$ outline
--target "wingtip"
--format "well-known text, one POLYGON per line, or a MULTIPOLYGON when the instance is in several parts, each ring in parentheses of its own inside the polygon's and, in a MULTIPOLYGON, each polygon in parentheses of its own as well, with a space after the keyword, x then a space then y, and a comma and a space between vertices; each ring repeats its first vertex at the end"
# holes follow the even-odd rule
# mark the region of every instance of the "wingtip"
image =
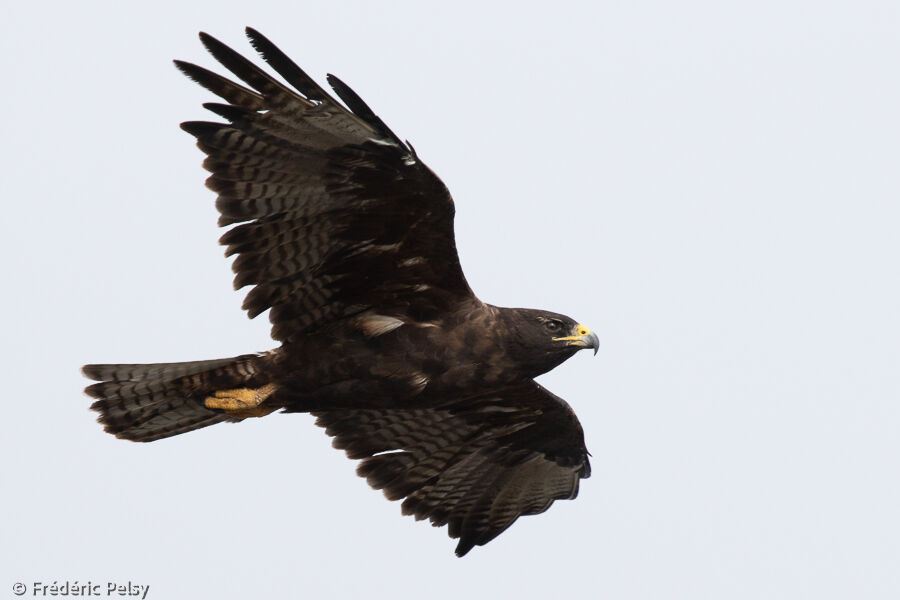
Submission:
POLYGON ((196 137, 199 135, 199 131, 196 126, 196 122, 192 121, 187 121, 179 124, 179 128, 188 133, 196 137))
POLYGON ((174 59, 172 62, 177 70, 186 76, 192 79, 190 72, 192 67, 194 66, 193 64, 183 60, 178 59, 174 59))
POLYGON ((199 139, 201 138, 215 133, 224 127, 229 127, 225 124, 205 121, 186 121, 179 124, 179 126, 182 130, 199 139))
POLYGON ((255 28, 248 26, 244 28, 244 32, 249 41, 251 46, 258 52, 261 52, 259 42, 260 38, 265 39, 255 28))
POLYGON ((251 45, 264 60, 269 61, 272 51, 275 46, 268 38, 253 27, 247 26, 245 29, 245 33, 251 45))
POLYGON ((213 36, 205 32, 201 31, 198 35, 201 42, 207 50, 209 52, 215 56, 218 49, 226 46, 223 43, 213 36))
POLYGON ((461 558, 465 556, 475 545, 473 542, 461 539, 456 548, 455 553, 456 557, 461 558))

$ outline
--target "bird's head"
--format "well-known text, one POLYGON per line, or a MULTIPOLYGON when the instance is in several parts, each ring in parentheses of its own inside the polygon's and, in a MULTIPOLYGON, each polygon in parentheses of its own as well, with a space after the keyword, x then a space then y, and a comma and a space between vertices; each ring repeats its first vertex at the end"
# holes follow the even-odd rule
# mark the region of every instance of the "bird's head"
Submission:
POLYGON ((507 317, 515 333, 510 351, 519 365, 526 366, 535 371, 534 376, 551 370, 582 349, 593 349, 595 355, 599 347, 599 338, 590 329, 567 316, 547 311, 528 309, 508 309, 507 317))

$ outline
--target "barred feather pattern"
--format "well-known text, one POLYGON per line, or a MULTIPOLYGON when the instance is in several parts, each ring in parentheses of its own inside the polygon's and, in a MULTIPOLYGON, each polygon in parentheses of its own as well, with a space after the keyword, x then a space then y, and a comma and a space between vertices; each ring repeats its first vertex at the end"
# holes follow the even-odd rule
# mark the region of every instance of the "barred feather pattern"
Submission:
POLYGON ((392 501, 404 498, 402 513, 431 521, 434 526, 448 525, 448 535, 459 540, 456 552, 460 557, 477 545, 484 545, 507 529, 519 516, 542 513, 557 499, 576 498, 580 479, 590 476, 590 466, 580 427, 569 405, 534 382, 445 407, 314 411, 317 421, 334 439, 333 446, 344 450, 349 458, 362 459, 356 472, 392 501))
MULTIPOLYGON (((233 262, 235 288, 250 287, 243 306, 252 318, 268 310, 274 336, 283 346, 266 354, 184 363, 87 365, 83 373, 97 382, 86 389, 105 429, 120 438, 145 442, 279 408, 311 413, 350 457, 361 460, 357 472, 391 500, 402 500, 402 512, 447 528, 460 556, 498 536, 520 516, 544 512, 555 500, 574 498, 591 469, 581 427, 569 405, 530 379, 560 364, 578 350, 544 327, 549 322, 585 337, 577 323, 563 315, 526 309, 502 309, 480 303, 466 283, 458 260, 453 231, 454 205, 448 189, 348 86, 330 74, 327 79, 343 106, 257 31, 247 28, 250 43, 286 84, 206 33, 199 35, 203 44, 236 81, 191 63, 175 61, 181 72, 224 100, 203 105, 226 122, 192 121, 181 124, 206 155, 207 186, 215 192, 220 226, 230 228, 219 238, 233 262), (260 411, 210 410, 203 400, 227 389, 221 398, 252 397, 267 403, 260 411)), ((585 339, 596 349, 596 335, 585 339)))
POLYGON ((229 122, 221 123, 198 121, 182 123, 182 128, 196 137, 199 148, 208 155, 203 166, 212 173, 206 185, 218 194, 219 225, 234 225, 219 241, 227 247, 226 255, 238 255, 233 264, 235 289, 253 285, 243 305, 251 319, 270 308, 273 338, 287 343, 333 322, 373 308, 386 311, 414 306, 423 313, 437 313, 473 297, 460 268, 453 235, 453 202, 445 186, 348 86, 332 75, 327 79, 347 108, 334 99, 263 35, 248 27, 247 36, 263 58, 293 89, 282 83, 227 46, 205 33, 200 36, 209 53, 249 88, 197 65, 177 60, 176 65, 184 74, 229 103, 208 103, 203 106, 229 122))
POLYGON ((99 413, 98 422, 104 425, 105 430, 119 438, 142 442, 150 442, 222 422, 234 420, 221 411, 210 410, 203 405, 204 398, 218 389, 236 388, 254 382, 259 374, 260 355, 245 355, 233 358, 187 362, 147 364, 96 364, 83 367, 84 376, 100 382, 85 388, 86 393, 97 400, 90 407, 99 413))

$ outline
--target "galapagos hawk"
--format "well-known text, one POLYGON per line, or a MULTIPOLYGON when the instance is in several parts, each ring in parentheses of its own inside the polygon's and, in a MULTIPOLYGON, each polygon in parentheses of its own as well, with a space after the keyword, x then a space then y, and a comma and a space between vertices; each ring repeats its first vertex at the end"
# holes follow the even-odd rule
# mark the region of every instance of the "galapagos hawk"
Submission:
POLYGON ((174 61, 184 74, 225 101, 203 104, 226 122, 187 121, 181 125, 206 155, 207 186, 216 192, 220 226, 232 226, 219 240, 234 259, 235 288, 252 286, 242 306, 252 318, 267 310, 279 349, 229 358, 179 363, 86 365, 83 374, 99 382, 85 388, 106 431, 124 439, 146 443, 223 422, 235 422, 276 412, 309 412, 351 459, 361 459, 357 473, 392 500, 403 499, 402 512, 447 528, 460 556, 498 536, 520 516, 544 512, 555 499, 572 499, 591 471, 581 426, 569 405, 533 380, 583 349, 598 349, 598 336, 569 317, 542 310, 497 307, 480 301, 472 292, 461 269, 453 237, 454 204, 445 185, 344 82, 330 74, 327 79, 342 105, 263 35, 247 27, 249 42, 291 88, 208 34, 199 34, 204 47, 245 86, 192 63, 174 61))

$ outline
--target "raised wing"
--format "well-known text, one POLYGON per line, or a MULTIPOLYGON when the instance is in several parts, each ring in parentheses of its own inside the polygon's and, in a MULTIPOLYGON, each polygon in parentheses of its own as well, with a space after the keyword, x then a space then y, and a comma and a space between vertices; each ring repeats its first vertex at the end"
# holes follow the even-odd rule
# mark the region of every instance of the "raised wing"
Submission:
POLYGON ((414 515, 417 520, 428 518, 434 526, 448 525, 450 538, 460 538, 455 554, 462 556, 476 545, 485 545, 509 527, 519 516, 542 513, 557 499, 576 498, 580 479, 590 476, 590 465, 579 421, 567 403, 533 381, 523 385, 432 408, 337 410, 313 413, 329 435, 334 436, 333 446, 345 450, 350 458, 363 459, 356 471, 375 489, 382 489, 390 500, 404 499, 402 513, 414 515))
POLYGON ((235 288, 254 285, 243 304, 251 319, 271 307, 272 337, 285 343, 329 323, 375 307, 382 314, 411 310, 426 319, 474 297, 463 275, 456 250, 453 227, 454 206, 447 188, 350 88, 330 74, 327 81, 350 110, 339 104, 264 36, 248 27, 247 36, 262 56, 294 89, 289 88, 216 39, 202 32, 199 37, 211 54, 252 90, 194 64, 175 60, 178 69, 228 102, 203 104, 230 123, 191 121, 182 124, 208 156, 203 166, 213 173, 206 185, 218 193, 219 225, 239 224, 221 237, 227 255, 238 255, 233 264, 235 288))

